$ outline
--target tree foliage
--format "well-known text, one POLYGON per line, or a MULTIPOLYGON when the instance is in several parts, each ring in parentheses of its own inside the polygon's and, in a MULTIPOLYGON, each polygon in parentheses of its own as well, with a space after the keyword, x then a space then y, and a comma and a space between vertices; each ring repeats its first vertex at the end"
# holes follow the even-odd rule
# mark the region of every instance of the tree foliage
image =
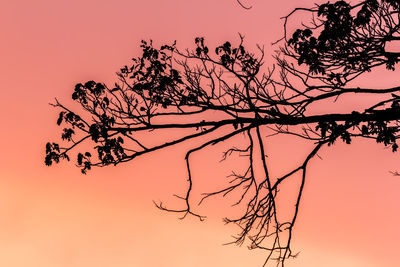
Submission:
POLYGON ((392 41, 400 40, 399 24, 400 2, 395 0, 367 0, 354 3, 344 1, 330 2, 308 8, 297 8, 284 18, 284 36, 280 42, 280 52, 275 55, 275 64, 267 68, 264 64, 264 50, 260 46, 255 53, 246 49, 242 35, 237 43, 225 42, 211 50, 203 37, 196 38, 194 49, 180 50, 175 43, 156 48, 152 42, 141 41, 142 54, 118 72, 119 82, 110 87, 100 82, 90 81, 76 85, 71 98, 80 105, 80 111, 73 111, 57 100, 53 105, 61 110, 56 124, 63 126, 62 135, 65 145, 61 146, 53 142, 47 142, 45 164, 51 165, 69 157, 73 150, 77 150, 76 161, 83 174, 95 167, 100 167, 128 162, 142 155, 195 139, 203 142, 189 149, 185 157, 188 175, 188 188, 184 196, 180 197, 186 206, 182 209, 167 208, 163 203, 157 203, 158 207, 164 210, 182 213, 184 218, 188 214, 204 219, 195 210, 191 197, 193 175, 190 166, 190 156, 197 151, 231 139, 242 134, 248 142, 242 147, 232 147, 224 155, 239 154, 247 157, 247 166, 242 174, 235 173, 231 182, 225 187, 215 192, 207 193, 202 200, 217 195, 232 194, 239 197, 233 205, 242 205, 246 207, 240 216, 225 219, 227 223, 237 224, 241 230, 234 242, 241 245, 248 238, 251 248, 265 249, 267 253, 266 263, 275 258, 278 266, 284 266, 285 260, 298 255, 291 248, 292 233, 299 210, 308 164, 321 148, 339 142, 350 144, 354 138, 370 138, 396 151, 398 147, 400 108, 400 87, 384 88, 365 88, 353 85, 363 75, 383 65, 389 71, 395 70, 400 54, 386 49, 386 45, 392 41), (309 141, 313 147, 298 166, 279 177, 270 176, 270 166, 266 157, 268 141, 267 133, 275 135, 292 135, 309 141), (296 175, 301 176, 293 212, 291 218, 282 218, 277 201, 281 185, 296 175), (332 104, 338 99, 355 96, 376 96, 377 102, 367 107, 355 106, 351 112, 340 113, 340 107, 333 105, 332 111, 320 113, 316 107, 322 103, 332 104), (312 20, 290 34, 287 29, 287 22, 299 12, 308 12, 312 20), (182 129, 183 136, 170 136, 159 143, 149 142, 145 135, 150 132, 159 133, 164 138, 171 129, 182 129), (79 147, 89 147, 85 142, 90 144, 91 151, 80 151, 79 147), (261 175, 257 170, 263 170, 261 175))

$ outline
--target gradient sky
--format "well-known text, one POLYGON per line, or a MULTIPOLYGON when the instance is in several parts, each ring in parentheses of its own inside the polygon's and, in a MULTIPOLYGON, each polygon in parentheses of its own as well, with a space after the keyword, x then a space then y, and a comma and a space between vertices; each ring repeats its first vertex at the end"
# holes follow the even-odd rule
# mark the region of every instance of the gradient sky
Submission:
MULTIPOLYGON (((298 6, 311 5, 315 1, 272 1, 250 0, 242 2, 254 7, 246 12, 233 0, 172 0, 168 1, 154 0, 141 1, 133 0, 67 0, 3 0, 0 4, 0 84, 1 88, 0 107, 1 130, 0 137, 0 266, 11 267, 90 267, 160 266, 171 267, 214 266, 261 266, 265 256, 262 251, 249 250, 245 247, 223 246, 238 229, 224 226, 218 215, 224 206, 216 200, 201 210, 210 218, 202 224, 193 218, 179 220, 176 214, 168 214, 155 208, 151 200, 173 201, 172 195, 185 189, 185 171, 182 146, 156 153, 124 165, 94 170, 85 176, 72 164, 63 163, 50 168, 44 166, 44 146, 47 141, 56 139, 61 133, 55 122, 58 112, 48 105, 55 98, 69 100, 75 83, 94 79, 112 84, 116 79, 115 72, 138 54, 140 39, 153 39, 156 44, 178 40, 178 47, 191 47, 196 36, 204 36, 209 43, 215 45, 227 40, 238 41, 238 33, 245 35, 247 47, 255 49, 256 44, 264 44, 268 53, 276 49, 269 44, 282 36, 282 22, 279 18, 298 6)), ((400 178, 390 175, 389 170, 400 170, 399 156, 370 141, 356 141, 350 146, 339 143, 320 152, 321 160, 316 158, 312 162, 293 242, 294 248, 301 251, 297 259, 289 262, 288 266, 329 267, 362 267, 399 266, 400 212, 400 178)), ((200 170, 197 174, 203 182, 226 174, 218 164, 222 149, 210 154, 208 150, 194 157, 194 167, 200 170)), ((388 79, 385 72, 373 74, 368 81, 370 86, 394 85, 397 80, 388 79)), ((274 160, 278 166, 291 161, 290 143, 285 143, 286 153, 278 153, 274 160)))

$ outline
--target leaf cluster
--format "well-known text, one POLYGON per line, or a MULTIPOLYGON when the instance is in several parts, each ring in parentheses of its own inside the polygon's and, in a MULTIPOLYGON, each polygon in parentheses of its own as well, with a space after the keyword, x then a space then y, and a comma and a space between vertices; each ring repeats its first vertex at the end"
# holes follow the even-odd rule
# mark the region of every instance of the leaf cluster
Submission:
POLYGON ((385 51, 385 44, 393 39, 393 35, 398 29, 399 25, 394 18, 399 15, 399 6, 396 1, 376 0, 366 0, 358 4, 352 5, 345 1, 339 1, 332 3, 328 2, 319 6, 315 11, 317 17, 313 20, 312 25, 295 31, 287 43, 287 49, 283 50, 285 54, 295 58, 300 66, 304 63, 309 66, 310 72, 314 74, 331 74, 340 75, 345 79, 351 79, 363 72, 370 71, 372 67, 379 65, 385 65, 387 69, 394 70, 394 66, 398 61, 398 55, 385 51))

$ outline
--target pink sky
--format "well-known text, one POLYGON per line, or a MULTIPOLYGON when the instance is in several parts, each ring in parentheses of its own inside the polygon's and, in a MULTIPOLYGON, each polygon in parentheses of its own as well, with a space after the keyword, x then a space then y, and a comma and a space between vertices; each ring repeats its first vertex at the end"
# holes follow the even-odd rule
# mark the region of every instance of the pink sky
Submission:
MULTIPOLYGON (((121 166, 94 170, 85 176, 72 164, 63 163, 50 168, 44 166, 44 144, 59 137, 60 131, 56 124, 57 112, 48 105, 55 98, 69 100, 75 83, 91 79, 110 83, 116 80, 115 72, 138 54, 140 39, 153 39, 156 44, 177 40, 179 48, 191 46, 195 37, 204 36, 209 43, 215 45, 227 40, 236 41, 239 33, 245 35, 247 47, 255 49, 257 44, 264 44, 267 52, 273 51, 269 44, 282 36, 282 21, 278 19, 298 6, 311 5, 315 1, 272 1, 250 0, 242 2, 254 7, 246 12, 234 0, 204 1, 183 0, 159 1, 118 0, 20 1, 3 0, 0 4, 0 60, 0 81, 1 87, 0 110, 2 127, 0 142, 0 266, 14 267, 93 266, 115 267, 136 266, 190 267, 197 266, 261 266, 265 257, 263 251, 249 250, 245 247, 223 246, 238 230, 233 226, 224 226, 219 215, 223 206, 216 201, 202 209, 210 219, 202 223, 192 218, 181 221, 177 216, 160 211, 154 207, 152 200, 172 201, 172 195, 185 189, 185 169, 181 147, 158 152, 121 166)), ((297 259, 289 262, 287 266, 362 267, 399 266, 398 254, 400 234, 400 178, 390 175, 389 170, 400 170, 398 155, 373 142, 356 141, 350 146, 341 143, 322 150, 320 157, 312 162, 294 238, 294 248, 301 251, 297 259)), ((226 173, 218 169, 221 149, 210 155, 208 150, 199 155, 196 165, 202 171, 196 175, 205 181, 214 177, 214 169, 223 178, 226 173)), ((382 72, 369 79, 371 86, 394 85, 382 72)), ((291 159, 290 147, 286 147, 288 153, 278 153, 275 159, 276 164, 284 164, 291 159)))

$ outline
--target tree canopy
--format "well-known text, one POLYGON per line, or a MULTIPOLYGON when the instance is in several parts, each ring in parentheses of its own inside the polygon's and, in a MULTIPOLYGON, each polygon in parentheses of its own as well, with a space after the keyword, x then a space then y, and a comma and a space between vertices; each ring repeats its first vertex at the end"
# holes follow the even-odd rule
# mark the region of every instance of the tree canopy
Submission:
POLYGON ((63 127, 62 133, 63 145, 52 142, 46 144, 45 165, 51 165, 63 159, 70 160, 71 153, 75 153, 76 161, 84 174, 93 168, 129 162, 140 156, 195 139, 203 141, 188 150, 185 156, 188 184, 185 195, 179 197, 185 205, 183 209, 174 209, 162 203, 155 204, 161 209, 202 218, 195 210, 191 197, 193 176, 190 165, 192 154, 205 148, 229 140, 238 135, 244 136, 248 142, 241 147, 235 146, 224 152, 225 157, 238 155, 247 157, 247 166, 242 173, 234 173, 230 182, 222 189, 204 195, 203 200, 216 195, 236 195, 238 200, 232 204, 246 207, 238 217, 224 219, 228 223, 238 224, 240 231, 234 243, 241 245, 248 237, 250 248, 262 248, 268 253, 265 264, 275 259, 277 266, 284 266, 285 260, 297 255, 291 248, 294 227, 298 214, 309 163, 323 147, 339 142, 350 144, 354 138, 368 138, 391 148, 394 153, 398 148, 400 109, 400 87, 380 88, 366 88, 356 84, 365 74, 381 67, 394 72, 399 60, 400 53, 386 48, 389 43, 400 39, 400 2, 396 0, 368 0, 355 3, 340 1, 295 9, 283 18, 284 36, 275 45, 281 47, 274 57, 274 65, 266 67, 264 61, 264 50, 260 45, 256 51, 250 51, 246 48, 244 39, 241 35, 238 42, 225 42, 218 46, 210 48, 203 37, 195 38, 194 48, 181 50, 176 43, 155 47, 152 41, 141 41, 142 54, 132 60, 131 65, 122 67, 118 75, 118 82, 111 86, 94 81, 76 84, 71 98, 80 105, 80 109, 76 111, 56 100, 53 106, 60 109, 57 124, 63 127), (298 166, 279 177, 270 176, 267 153, 269 135, 291 135, 309 141, 313 146, 298 166), (291 218, 281 217, 279 201, 280 187, 286 181, 290 182, 295 175, 301 176, 291 218), (375 96, 377 100, 372 105, 364 106, 358 102, 350 112, 342 113, 335 101, 356 94, 362 96, 375 96), (293 32, 289 32, 288 22, 300 12, 306 12, 310 19, 293 32), (330 111, 321 113, 318 108, 323 103, 332 106, 330 111), (161 140, 149 141, 147 137, 150 133, 159 135, 161 140), (171 133, 171 129, 182 129, 182 135, 177 137, 171 133))

